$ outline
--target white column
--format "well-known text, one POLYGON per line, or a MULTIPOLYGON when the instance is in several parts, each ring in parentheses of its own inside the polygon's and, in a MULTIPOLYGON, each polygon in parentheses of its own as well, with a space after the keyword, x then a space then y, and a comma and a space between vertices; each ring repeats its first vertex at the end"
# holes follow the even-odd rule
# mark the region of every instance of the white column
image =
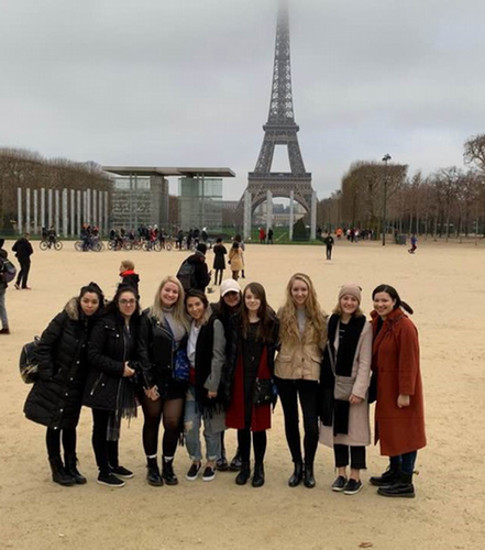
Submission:
POLYGON ((244 206, 243 229, 243 239, 246 240, 250 238, 251 234, 251 222, 252 222, 251 218, 252 200, 251 193, 247 189, 244 194, 244 206))
POLYGON ((41 204, 40 209, 40 224, 41 228, 45 227, 46 221, 45 223, 46 217, 46 213, 45 192, 45 188, 41 188, 40 193, 41 204))
POLYGON ((103 232, 103 207, 102 209, 103 203, 103 193, 102 191, 98 191, 98 222, 100 234, 104 233, 103 232))
POLYGON ((291 241, 293 240, 294 212, 294 192, 292 189, 290 192, 290 197, 289 210, 290 208, 289 217, 289 240, 291 241))
POLYGON ((25 193, 26 191, 26 200, 25 213, 26 211, 25 220, 25 230, 26 232, 30 232, 31 226, 31 213, 30 188, 26 188, 25 193))
POLYGON ((93 223, 94 225, 99 227, 99 222, 97 214, 98 214, 97 203, 98 191, 95 189, 96 190, 92 190, 92 215, 93 223))
POLYGON ((60 190, 56 188, 54 193, 55 199, 55 227, 56 235, 58 235, 60 231, 60 190))
POLYGON ((34 233, 37 234, 39 233, 38 216, 38 190, 34 188, 33 193, 33 215, 34 229, 34 233))
POLYGON ((272 226, 273 209, 272 196, 272 192, 269 190, 267 190, 266 197, 267 208, 266 225, 266 233, 268 233, 268 231, 272 226))
POLYGON ((75 206, 75 190, 71 188, 70 193, 70 236, 73 237, 76 235, 75 215, 76 211, 75 206))
POLYGON ((83 223, 82 218, 82 194, 81 190, 77 190, 76 193, 76 199, 77 205, 76 203, 77 221, 76 232, 76 236, 79 236, 81 227, 83 223))
POLYGON ((316 225, 317 203, 317 198, 316 193, 317 192, 313 191, 311 199, 311 204, 310 227, 310 239, 315 241, 316 237, 316 225))
POLYGON ((17 189, 17 230, 19 234, 22 234, 22 190, 19 186, 17 189))
POLYGON ((105 234, 107 234, 109 230, 108 223, 108 191, 104 191, 104 228, 105 234))
POLYGON ((62 191, 62 233, 63 237, 67 237, 68 233, 68 193, 67 189, 64 188, 62 191))
POLYGON ((49 229, 53 224, 53 191, 50 187, 47 192, 48 196, 48 210, 47 214, 48 226, 49 229))

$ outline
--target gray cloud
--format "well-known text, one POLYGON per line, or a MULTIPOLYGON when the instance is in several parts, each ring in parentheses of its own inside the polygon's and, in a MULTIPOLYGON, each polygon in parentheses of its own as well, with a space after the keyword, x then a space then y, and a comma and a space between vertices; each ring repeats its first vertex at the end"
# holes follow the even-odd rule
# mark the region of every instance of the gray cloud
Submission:
MULTIPOLYGON (((225 197, 238 199, 246 185, 247 172, 253 170, 263 137, 262 125, 267 119, 272 70, 277 0, 138 0, 101 0, 80 2, 72 0, 3 0, 0 24, 0 145, 30 148, 46 156, 110 164, 230 166, 238 177, 225 185, 225 197)), ((303 157, 321 199, 339 186, 341 176, 355 159, 376 160, 388 151, 396 162, 409 163, 411 171, 422 169, 425 173, 441 166, 461 165, 463 142, 470 135, 484 131, 485 108, 481 100, 485 91, 485 79, 480 62, 485 40, 482 29, 485 7, 479 0, 437 1, 302 0, 292 4, 290 17, 294 105, 303 157)))

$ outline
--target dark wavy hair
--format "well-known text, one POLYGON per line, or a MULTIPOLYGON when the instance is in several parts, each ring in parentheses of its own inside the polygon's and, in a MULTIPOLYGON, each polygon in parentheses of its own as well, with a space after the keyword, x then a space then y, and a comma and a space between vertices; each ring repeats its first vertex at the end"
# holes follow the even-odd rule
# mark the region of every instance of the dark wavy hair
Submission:
POLYGON ((390 285, 386 284, 381 284, 374 289, 372 293, 372 299, 374 300, 376 294, 383 292, 387 293, 391 298, 391 299, 395 301, 394 309, 400 308, 412 315, 414 312, 411 306, 402 300, 401 299, 396 289, 390 285))
POLYGON ((273 309, 268 305, 264 286, 257 282, 251 282, 244 289, 242 299, 241 315, 242 321, 242 333, 244 338, 247 338, 250 323, 245 301, 245 296, 248 290, 257 298, 261 301, 261 303, 257 313, 261 321, 260 325, 258 329, 257 338, 265 342, 271 342, 274 338, 274 334, 273 332, 275 316, 273 309))
POLYGON ((112 300, 107 305, 105 309, 106 313, 116 312, 120 313, 118 301, 121 295, 125 292, 130 292, 135 297, 136 301, 136 308, 134 313, 134 317, 138 318, 141 312, 139 300, 139 295, 136 290, 132 285, 124 284, 120 284, 112 300))

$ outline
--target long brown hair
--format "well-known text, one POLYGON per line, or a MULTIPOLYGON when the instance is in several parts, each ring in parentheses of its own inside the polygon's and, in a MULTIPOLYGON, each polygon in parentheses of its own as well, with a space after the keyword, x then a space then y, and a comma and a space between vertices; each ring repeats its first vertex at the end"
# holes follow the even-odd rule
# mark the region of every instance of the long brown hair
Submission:
POLYGON ((314 286, 309 276, 303 273, 295 273, 288 282, 286 289, 286 300, 284 305, 280 310, 278 316, 280 320, 280 338, 284 341, 294 345, 300 341, 300 335, 297 317, 297 309, 290 291, 297 280, 303 282, 308 288, 308 296, 305 305, 305 311, 307 323, 305 331, 309 336, 310 343, 318 344, 323 340, 326 333, 326 314, 321 308, 319 304, 314 286))
POLYGON ((247 285, 244 289, 242 297, 241 317, 242 319, 242 333, 244 338, 247 338, 250 323, 248 313, 245 302, 245 297, 248 290, 257 298, 261 301, 261 303, 257 313, 260 319, 260 323, 257 334, 257 339, 266 342, 272 341, 274 338, 274 325, 275 317, 273 309, 267 304, 265 289, 260 283, 252 282, 247 285))

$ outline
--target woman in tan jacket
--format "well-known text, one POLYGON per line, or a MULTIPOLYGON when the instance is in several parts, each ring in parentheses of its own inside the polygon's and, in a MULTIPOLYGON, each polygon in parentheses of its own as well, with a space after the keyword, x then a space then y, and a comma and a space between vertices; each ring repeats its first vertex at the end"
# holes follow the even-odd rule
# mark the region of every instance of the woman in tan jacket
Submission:
POLYGON ((284 413, 286 438, 294 464, 294 470, 288 481, 289 487, 295 487, 303 481, 306 488, 313 488, 315 484, 313 465, 319 437, 317 400, 322 354, 326 339, 326 316, 319 306, 315 290, 310 278, 302 273, 297 273, 290 278, 286 290, 286 304, 279 310, 280 330, 279 337, 280 349, 275 365, 275 378, 284 413), (304 427, 304 463, 302 456, 299 428, 298 397, 302 408, 304 427))
POLYGON ((360 470, 365 468, 365 446, 370 444, 369 409, 367 394, 369 385, 372 349, 372 328, 360 309, 361 295, 361 288, 354 284, 346 284, 340 288, 337 305, 328 323, 328 342, 323 359, 321 383, 322 407, 322 423, 320 431, 320 440, 325 446, 333 447, 338 476, 332 485, 332 490, 349 495, 357 494, 362 488, 360 477, 360 470), (350 477, 346 476, 350 454, 350 477))
POLYGON ((239 273, 244 267, 243 260, 242 251, 240 247, 240 242, 234 241, 229 253, 229 263, 231 267, 232 275, 233 279, 236 280, 239 278, 239 273))

